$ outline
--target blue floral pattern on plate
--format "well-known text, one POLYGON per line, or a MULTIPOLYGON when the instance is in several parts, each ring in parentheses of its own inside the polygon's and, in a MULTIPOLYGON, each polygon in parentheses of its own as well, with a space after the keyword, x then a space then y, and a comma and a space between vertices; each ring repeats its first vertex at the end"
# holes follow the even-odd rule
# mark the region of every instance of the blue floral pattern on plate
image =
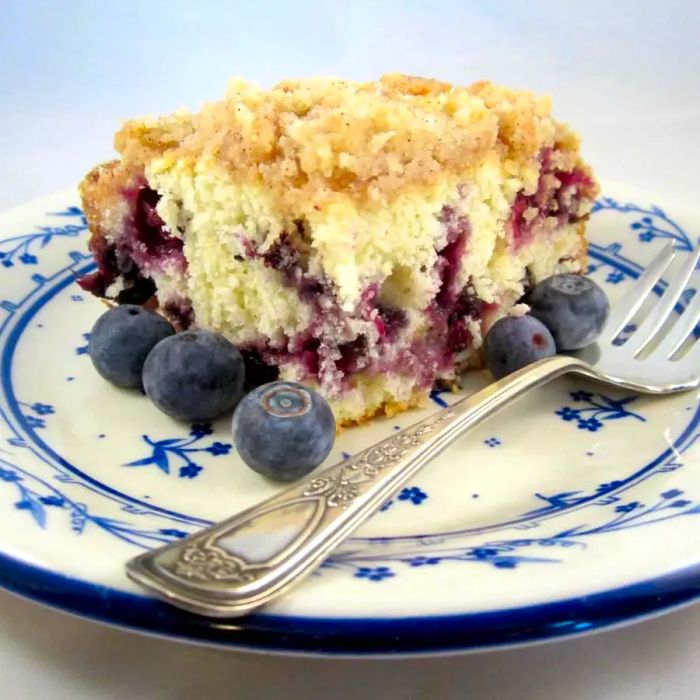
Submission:
POLYGON ((596 432, 604 427, 607 421, 631 418, 646 422, 644 417, 627 409, 627 406, 637 400, 638 396, 628 396, 617 399, 600 394, 582 390, 578 390, 570 393, 571 399, 579 405, 572 407, 567 405, 563 406, 555 412, 564 422, 575 422, 578 429, 596 432))
POLYGON ((633 220, 629 225, 630 230, 637 234, 638 240, 643 243, 649 243, 657 239, 668 241, 673 241, 676 248, 685 251, 692 251, 700 240, 699 238, 694 245, 688 232, 672 218, 667 215, 665 211, 655 204, 647 207, 632 203, 621 203, 610 197, 603 197, 594 204, 593 213, 608 209, 623 214, 633 214, 633 220))
POLYGON ((232 447, 230 443, 215 441, 205 447, 196 444, 204 438, 212 434, 213 430, 210 424, 194 424, 191 429, 188 436, 184 438, 169 438, 158 440, 154 440, 147 435, 141 437, 149 447, 150 455, 128 462, 123 466, 132 467, 140 467, 153 465, 166 474, 170 474, 171 462, 179 463, 178 473, 181 478, 195 478, 204 468, 192 460, 191 455, 198 453, 208 453, 216 457, 229 454, 232 447))

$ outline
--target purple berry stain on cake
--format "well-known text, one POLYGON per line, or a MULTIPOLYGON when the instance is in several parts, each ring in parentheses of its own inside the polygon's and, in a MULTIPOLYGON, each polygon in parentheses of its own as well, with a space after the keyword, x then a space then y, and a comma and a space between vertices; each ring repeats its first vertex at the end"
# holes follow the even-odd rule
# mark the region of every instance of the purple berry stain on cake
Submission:
POLYGON ((188 299, 183 298, 170 300, 162 305, 162 311, 173 323, 180 332, 188 329, 192 326, 194 319, 194 312, 191 303, 188 299))
POLYGON ((441 280, 441 287, 436 297, 436 301, 439 308, 446 309, 454 303, 459 292, 456 286, 462 258, 463 258, 469 233, 469 224, 467 218, 457 214, 453 208, 448 206, 444 206, 438 219, 446 229, 447 235, 447 244, 438 254, 438 270, 441 280))
POLYGON ((88 275, 81 277, 78 282, 82 289, 89 293, 99 297, 104 297, 108 288, 115 280, 119 273, 116 257, 116 246, 108 242, 106 238, 102 237, 96 237, 90 244, 90 249, 92 253, 97 267, 97 271, 88 275))
POLYGON ((552 148, 543 149, 540 158, 540 170, 536 192, 528 195, 522 191, 515 197, 508 223, 511 239, 516 250, 531 240, 536 229, 548 217, 557 217, 558 225, 577 223, 580 219, 578 211, 581 200, 588 197, 594 184, 589 174, 579 168, 568 171, 562 171, 552 167, 552 148))
MULTIPOLYGON (((437 267, 441 282, 440 288, 434 300, 428 308, 427 313, 431 321, 431 331, 428 344, 420 343, 415 349, 422 361, 432 367, 431 376, 452 367, 455 353, 467 347, 472 338, 467 326, 467 320, 472 319, 478 320, 481 315, 482 303, 469 285, 460 289, 458 280, 470 232, 469 220, 464 216, 458 215, 452 207, 444 206, 438 220, 445 226, 447 234, 447 244, 438 254, 437 267)), ((426 378, 427 385, 433 381, 426 378)))
POLYGON ((437 216, 445 231, 444 245, 437 253, 437 271, 440 283, 434 299, 423 312, 428 317, 430 330, 424 338, 403 340, 402 333, 409 323, 406 311, 382 300, 379 283, 371 283, 365 289, 355 310, 349 314, 340 308, 332 284, 326 279, 309 274, 304 254, 297 246, 304 229, 298 224, 296 232, 284 233, 266 251, 260 251, 256 242, 241 238, 245 258, 261 260, 269 268, 279 272, 287 286, 295 289, 301 300, 313 307, 313 322, 303 332, 274 347, 269 339, 246 351, 254 353, 258 361, 271 365, 295 365, 300 379, 317 381, 333 395, 351 387, 353 376, 359 373, 369 376, 392 373, 411 377, 421 389, 430 389, 438 373, 453 369, 455 354, 468 346, 472 338, 467 326, 468 319, 480 319, 483 305, 470 286, 460 288, 460 271, 470 232, 469 221, 452 206, 444 205, 437 216), (367 332, 350 331, 352 320, 367 322, 367 332))
POLYGON ((187 267, 183 252, 183 241, 167 232, 163 221, 155 209, 161 196, 153 189, 142 183, 124 191, 124 196, 130 207, 124 227, 123 243, 130 248, 135 261, 143 268, 161 267, 167 262, 173 262, 183 271, 187 267))
POLYGON ((183 241, 167 232, 165 225, 155 209, 160 196, 141 179, 134 185, 123 190, 122 195, 127 205, 127 213, 122 224, 122 234, 116 244, 103 237, 95 237, 89 244, 98 268, 96 272, 82 278, 79 282, 83 289, 98 296, 105 296, 110 286, 120 277, 124 287, 117 297, 119 303, 143 304, 155 294, 155 285, 150 276, 152 272, 162 270, 167 266, 183 274, 187 266, 183 251, 183 241))
POLYGON ((406 312, 402 309, 379 302, 376 304, 377 314, 374 319, 374 324, 381 338, 389 342, 394 342, 397 338, 401 330, 405 328, 408 321, 406 312))

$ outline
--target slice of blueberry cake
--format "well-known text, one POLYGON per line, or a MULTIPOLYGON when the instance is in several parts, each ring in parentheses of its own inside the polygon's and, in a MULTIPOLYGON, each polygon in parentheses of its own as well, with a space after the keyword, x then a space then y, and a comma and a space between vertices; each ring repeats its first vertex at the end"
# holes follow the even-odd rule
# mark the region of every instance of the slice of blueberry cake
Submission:
POLYGON ((584 227, 598 188, 589 169, 580 159, 578 138, 550 115, 550 100, 484 83, 461 88, 428 79, 391 75, 367 84, 324 78, 283 82, 270 90, 236 79, 222 101, 206 105, 199 113, 127 122, 115 138, 120 159, 95 167, 80 187, 98 271, 80 281, 87 291, 122 302, 153 303, 181 329, 193 326, 220 331, 245 353, 253 374, 305 382, 318 388, 329 401, 340 424, 356 423, 382 412, 390 414, 422 402, 436 382, 453 383, 463 369, 480 365, 483 334, 499 317, 523 312, 522 298, 532 284, 557 272, 582 271, 586 253, 584 227))

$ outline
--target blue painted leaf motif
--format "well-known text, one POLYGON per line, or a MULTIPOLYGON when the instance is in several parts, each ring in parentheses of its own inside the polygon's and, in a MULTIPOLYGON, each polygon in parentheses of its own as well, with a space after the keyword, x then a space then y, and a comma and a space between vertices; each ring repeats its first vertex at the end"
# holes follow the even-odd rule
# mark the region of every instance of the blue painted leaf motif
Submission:
POLYGON ((28 510, 38 525, 43 529, 45 528, 46 520, 46 513, 44 508, 41 503, 32 493, 25 489, 23 489, 23 499, 15 504, 15 508, 22 510, 28 510))
POLYGON ((62 497, 54 495, 44 496, 39 498, 40 502, 45 505, 49 506, 64 507, 65 501, 62 497))
POLYGON ((613 284, 618 284, 625 280, 625 274, 620 271, 613 271, 608 274, 606 278, 606 282, 613 284))
POLYGON ((162 534, 169 536, 180 539, 185 537, 189 534, 186 532, 178 529, 172 528, 163 528, 158 531, 162 534))
POLYGON ((545 497, 538 493, 535 495, 539 498, 552 502, 562 502, 582 492, 578 491, 570 491, 568 492, 563 492, 550 497, 545 497))
POLYGON ((613 481, 603 483, 599 485, 597 489, 597 493, 601 493, 609 490, 613 488, 616 488, 624 483, 624 480, 611 480, 613 481))
POLYGON ((151 456, 140 459, 124 464, 123 466, 145 466, 157 463, 153 454, 151 456))
POLYGON ((123 466, 145 466, 154 465, 166 474, 171 474, 171 460, 173 460, 173 466, 178 465, 177 473, 180 478, 192 479, 197 477, 202 471, 203 467, 192 460, 189 456, 194 453, 207 453, 215 457, 227 455, 232 448, 232 444, 215 441, 205 447, 197 443, 213 433, 213 429, 210 424, 193 424, 186 437, 175 438, 153 439, 146 435, 142 435, 142 439, 150 448, 151 454, 143 458, 135 460, 123 466))
POLYGON ((643 505, 637 501, 633 501, 628 503, 616 506, 615 511, 619 513, 628 513, 637 509, 643 507, 643 505))
POLYGON ((167 474, 169 473, 169 462, 166 450, 162 445, 156 445, 153 453, 152 460, 160 470, 167 474))
POLYGON ((442 396, 444 394, 450 393, 449 390, 440 389, 436 389, 430 392, 430 397, 432 401, 442 408, 446 408, 449 404, 442 396))
POLYGON ((70 205, 65 210, 58 212, 52 212, 51 214, 55 216, 83 216, 83 212, 81 208, 74 205, 70 205))
POLYGON ((630 396, 625 398, 617 399, 612 399, 608 398, 607 400, 610 405, 615 407, 620 408, 634 401, 639 397, 635 396, 630 396))

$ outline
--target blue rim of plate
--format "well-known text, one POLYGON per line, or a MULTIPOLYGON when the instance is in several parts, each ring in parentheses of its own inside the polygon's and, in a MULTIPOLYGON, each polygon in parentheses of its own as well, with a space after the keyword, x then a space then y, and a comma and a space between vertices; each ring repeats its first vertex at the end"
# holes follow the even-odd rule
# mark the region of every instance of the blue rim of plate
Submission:
POLYGON ((545 641, 590 632, 633 621, 690 603, 700 598, 700 564, 660 577, 595 594, 538 605, 487 612, 455 615, 365 619, 296 617, 261 614, 228 620, 213 620, 182 611, 157 600, 67 577, 0 554, 0 586, 12 592, 89 619, 137 631, 204 644, 250 650, 317 655, 392 656, 478 651, 545 641))

